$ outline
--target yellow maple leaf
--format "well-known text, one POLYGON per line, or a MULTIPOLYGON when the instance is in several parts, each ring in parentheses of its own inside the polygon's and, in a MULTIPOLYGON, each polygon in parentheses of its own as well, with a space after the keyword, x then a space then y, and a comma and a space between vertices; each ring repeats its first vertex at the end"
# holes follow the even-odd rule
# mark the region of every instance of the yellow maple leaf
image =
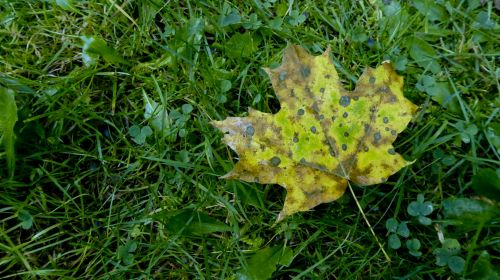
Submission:
POLYGON ((333 201, 342 196, 349 180, 357 185, 370 185, 384 182, 391 175, 411 163, 395 152, 392 143, 400 132, 406 127, 417 107, 402 95, 403 79, 395 73, 390 63, 384 63, 375 69, 368 68, 358 80, 355 90, 351 92, 343 88, 332 62, 329 58, 329 48, 321 56, 311 56, 301 46, 291 45, 285 49, 282 65, 275 69, 266 69, 281 105, 281 110, 274 115, 250 109, 248 117, 230 117, 222 121, 212 121, 213 125, 225 133, 223 141, 238 154, 239 160, 232 171, 222 177, 226 179, 236 179, 264 184, 278 184, 286 188, 287 194, 284 206, 278 217, 278 221, 296 212, 309 210, 319 204, 333 201))

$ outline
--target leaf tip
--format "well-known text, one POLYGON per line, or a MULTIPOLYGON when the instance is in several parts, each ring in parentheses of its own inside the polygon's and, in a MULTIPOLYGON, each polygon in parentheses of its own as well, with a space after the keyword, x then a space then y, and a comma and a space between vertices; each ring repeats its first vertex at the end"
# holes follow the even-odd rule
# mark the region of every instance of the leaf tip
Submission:
POLYGON ((218 128, 220 124, 220 121, 214 120, 212 120, 208 123, 211 125, 216 128, 218 128))
POLYGON ((285 211, 284 208, 278 215, 278 216, 276 220, 272 226, 273 227, 275 226, 282 221, 288 216, 285 211))
POLYGON ((331 47, 329 44, 323 53, 323 57, 324 56, 328 57, 330 55, 331 51, 331 47))

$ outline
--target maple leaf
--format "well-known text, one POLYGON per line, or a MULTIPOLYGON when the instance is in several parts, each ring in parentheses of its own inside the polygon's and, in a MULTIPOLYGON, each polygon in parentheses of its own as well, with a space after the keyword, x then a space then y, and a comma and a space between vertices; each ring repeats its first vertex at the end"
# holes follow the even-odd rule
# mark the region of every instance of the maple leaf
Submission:
POLYGON ((282 108, 275 114, 264 113, 250 108, 248 117, 229 117, 222 121, 213 121, 212 125, 225 133, 223 141, 238 154, 239 160, 232 171, 220 178, 234 179, 265 184, 278 184, 286 188, 287 194, 284 206, 278 217, 278 221, 296 212, 309 210, 319 204, 334 201, 344 193, 349 180, 357 185, 370 185, 385 182, 389 176, 411 163, 395 152, 392 143, 400 132, 406 127, 417 107, 402 95, 403 80, 393 69, 390 63, 384 63, 375 69, 368 68, 358 80, 355 90, 351 92, 343 89, 340 79, 329 57, 330 48, 319 56, 311 56, 301 46, 291 45, 285 49, 281 66, 275 69, 266 69, 282 108))

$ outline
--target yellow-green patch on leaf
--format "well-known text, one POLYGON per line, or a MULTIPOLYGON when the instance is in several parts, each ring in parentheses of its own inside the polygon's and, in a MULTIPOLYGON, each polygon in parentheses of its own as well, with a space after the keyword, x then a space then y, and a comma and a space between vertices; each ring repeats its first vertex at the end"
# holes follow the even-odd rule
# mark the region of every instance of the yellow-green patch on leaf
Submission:
POLYGON ((385 182, 389 176, 411 163, 395 152, 392 145, 398 134, 405 129, 417 107, 402 95, 403 80, 393 69, 390 63, 384 63, 375 69, 368 68, 359 79, 354 91, 348 91, 343 88, 337 73, 329 56, 329 49, 319 56, 311 56, 301 46, 292 45, 285 48, 282 65, 275 69, 266 69, 281 105, 280 111, 275 114, 265 113, 250 109, 248 117, 230 117, 222 121, 213 121, 212 124, 224 133, 224 142, 239 155, 239 160, 232 171, 221 178, 236 179, 264 184, 278 184, 286 188, 287 194, 284 207, 277 220, 297 212, 309 210, 319 204, 334 201, 344 193, 348 180, 360 185, 369 185, 385 182))

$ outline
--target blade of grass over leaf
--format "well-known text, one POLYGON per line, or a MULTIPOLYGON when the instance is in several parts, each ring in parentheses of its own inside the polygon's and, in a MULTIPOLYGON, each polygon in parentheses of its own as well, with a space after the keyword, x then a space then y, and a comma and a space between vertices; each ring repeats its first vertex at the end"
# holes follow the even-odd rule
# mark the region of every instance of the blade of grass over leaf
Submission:
POLYGON ((6 159, 7 163, 8 174, 10 178, 13 178, 15 171, 15 140, 14 127, 18 119, 17 112, 17 108, 15 100, 15 95, 14 91, 8 89, 0 86, 0 143, 3 144, 6 159))

